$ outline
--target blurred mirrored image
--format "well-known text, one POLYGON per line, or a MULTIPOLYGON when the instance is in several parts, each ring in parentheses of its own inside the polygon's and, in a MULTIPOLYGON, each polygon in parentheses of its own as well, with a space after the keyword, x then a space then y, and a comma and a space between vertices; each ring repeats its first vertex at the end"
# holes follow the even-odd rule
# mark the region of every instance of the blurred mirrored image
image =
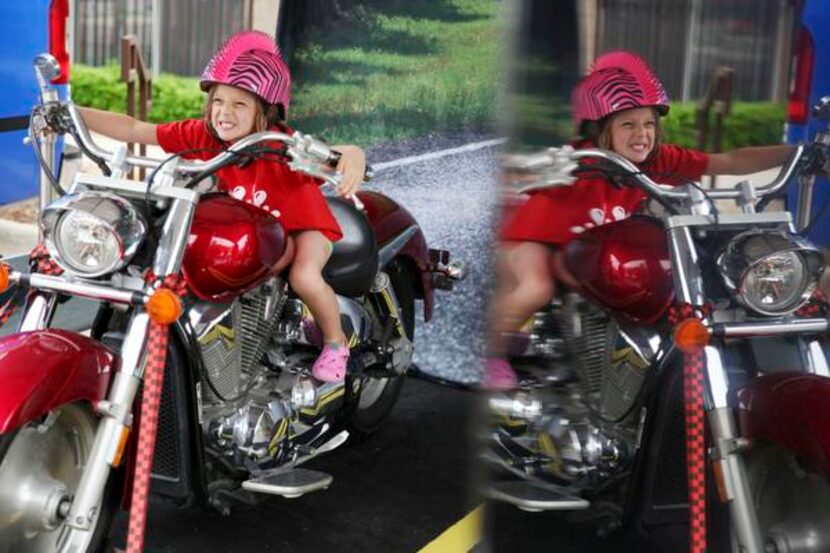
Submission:
MULTIPOLYGON (((492 551, 668 550, 672 546, 698 551, 821 551, 830 536, 811 505, 829 505, 830 491, 822 461, 809 450, 827 447, 820 426, 824 408, 816 404, 807 416, 812 431, 795 441, 789 436, 804 423, 798 404, 828 387, 824 342, 824 321, 825 297, 819 285, 824 266, 822 250, 805 236, 822 216, 811 209, 813 182, 824 177, 826 122, 798 145, 782 143, 793 54, 798 52, 799 22, 811 3, 757 2, 575 0, 556 4, 528 1, 517 4, 509 18, 513 28, 508 151, 502 159, 502 203, 495 258, 499 280, 491 302, 488 354, 481 386, 489 393, 482 457, 490 475, 482 487, 488 499, 487 542, 492 551)), ((812 116, 822 121, 826 108, 815 99, 812 116)))

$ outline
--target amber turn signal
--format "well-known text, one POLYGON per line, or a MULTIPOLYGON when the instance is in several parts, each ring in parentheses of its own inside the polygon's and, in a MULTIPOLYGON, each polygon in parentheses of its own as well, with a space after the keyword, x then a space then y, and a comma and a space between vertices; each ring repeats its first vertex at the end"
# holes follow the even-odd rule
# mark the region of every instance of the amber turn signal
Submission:
POLYGON ((160 288, 154 292, 147 302, 145 307, 150 318, 156 323, 168 325, 176 321, 182 313, 183 310, 181 300, 177 294, 171 290, 166 288, 160 288))
POLYGON ((10 273, 9 266, 4 264, 0 263, 0 293, 4 292, 9 288, 10 282, 10 273))
POLYGON ((674 334, 674 341, 677 346, 683 353, 688 354, 696 353, 704 348, 709 342, 710 337, 708 328, 699 319, 693 318, 689 318, 682 321, 675 327, 674 334))

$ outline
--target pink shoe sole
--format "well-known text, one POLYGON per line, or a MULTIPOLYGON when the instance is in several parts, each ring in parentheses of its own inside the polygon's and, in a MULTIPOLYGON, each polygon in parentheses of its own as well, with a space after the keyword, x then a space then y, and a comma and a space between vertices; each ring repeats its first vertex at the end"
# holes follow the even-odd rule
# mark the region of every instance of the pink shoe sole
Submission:
POLYGON ((481 381, 482 388, 488 391, 505 391, 515 389, 518 385, 518 378, 514 370, 506 359, 492 358, 487 361, 483 377, 481 381))
POLYGON ((331 344, 326 344, 312 367, 312 373, 315 379, 324 382, 337 382, 345 379, 347 364, 350 353, 349 348, 341 345, 335 346, 331 344))

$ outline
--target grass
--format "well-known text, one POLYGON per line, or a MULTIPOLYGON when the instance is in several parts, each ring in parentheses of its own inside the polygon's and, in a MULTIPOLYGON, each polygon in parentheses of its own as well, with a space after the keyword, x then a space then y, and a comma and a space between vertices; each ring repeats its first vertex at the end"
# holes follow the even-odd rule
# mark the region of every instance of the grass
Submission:
POLYGON ((334 143, 350 142, 366 144, 421 135, 435 130, 489 126, 494 119, 499 85, 505 81, 498 66, 503 42, 498 24, 501 5, 495 0, 423 0, 417 3, 385 2, 369 5, 356 17, 332 30, 314 30, 309 33, 307 43, 295 52, 295 87, 290 119, 294 125, 334 143))

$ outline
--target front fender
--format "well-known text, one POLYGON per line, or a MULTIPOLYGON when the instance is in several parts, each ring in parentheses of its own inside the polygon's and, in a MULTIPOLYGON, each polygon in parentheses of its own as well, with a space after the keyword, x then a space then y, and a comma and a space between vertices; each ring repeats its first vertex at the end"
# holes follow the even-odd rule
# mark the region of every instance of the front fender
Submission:
POLYGON ((751 439, 762 438, 781 446, 797 455, 811 466, 830 477, 830 427, 827 423, 830 418, 830 378, 811 374, 785 373, 759 377, 738 391, 738 412, 742 435, 751 439))
POLYGON ((94 404, 105 397, 111 376, 120 367, 120 358, 105 346, 82 335, 65 330, 50 329, 14 334, 0 338, 0 433, 12 431, 64 404, 85 400, 94 404))
POLYGON ((416 294, 424 302, 424 321, 430 321, 433 310, 434 298, 430 264, 429 250, 424 236, 416 220, 412 214, 392 199, 379 193, 364 191, 357 194, 364 206, 366 215, 375 231, 379 248, 407 229, 414 226, 417 230, 410 238, 398 255, 409 258, 417 269, 420 277, 416 282, 416 294))

